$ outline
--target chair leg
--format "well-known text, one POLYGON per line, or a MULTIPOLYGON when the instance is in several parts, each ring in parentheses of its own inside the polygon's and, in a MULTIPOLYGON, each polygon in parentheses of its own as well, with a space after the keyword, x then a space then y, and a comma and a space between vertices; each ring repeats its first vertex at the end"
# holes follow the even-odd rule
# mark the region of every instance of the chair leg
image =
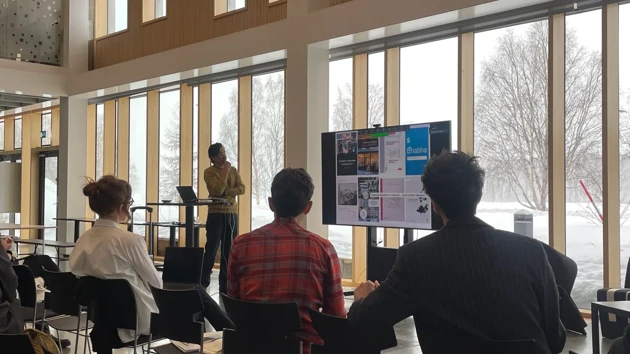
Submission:
POLYGON ((77 329, 75 341, 75 354, 78 354, 78 348, 80 329, 80 323, 81 317, 80 319, 81 314, 81 310, 79 306, 79 309, 77 321, 77 329))
MULTIPOLYGON (((34 306, 33 323, 33 329, 37 328, 36 327, 37 311, 37 303, 36 301, 34 306)), ((43 330, 43 327, 42 328, 43 330)))
POLYGON ((84 352, 83 353, 85 354, 86 350, 86 347, 89 348, 91 354, 91 348, 87 345, 89 340, 88 330, 89 324, 89 312, 90 311, 86 312, 85 332, 84 348, 84 352))

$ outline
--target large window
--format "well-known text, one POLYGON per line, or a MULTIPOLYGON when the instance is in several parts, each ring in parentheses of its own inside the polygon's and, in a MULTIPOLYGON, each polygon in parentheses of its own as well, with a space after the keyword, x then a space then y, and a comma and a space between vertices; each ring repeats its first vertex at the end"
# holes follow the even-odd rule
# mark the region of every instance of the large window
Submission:
POLYGON ((220 142, 224 146, 227 156, 228 161, 233 165, 231 166, 238 168, 238 87, 238 79, 225 82, 212 84, 212 120, 211 124, 212 128, 212 143, 220 142))
MULTIPOLYGON (((47 155, 39 160, 44 163, 40 168, 44 167, 43 180, 39 181, 44 184, 44 195, 39 197, 43 197, 44 208, 43 219, 43 225, 55 225, 55 218, 57 217, 58 207, 58 156, 54 155, 47 155)), ((46 240, 57 240, 57 229, 46 229, 44 232, 44 236, 46 240)))
POLYGON ((127 22, 128 16, 127 12, 128 8, 127 0, 108 0, 107 16, 108 18, 107 24, 108 34, 118 32, 127 29, 127 22))
POLYGON ((246 0, 215 0, 215 11, 214 15, 217 16, 233 11, 237 10, 244 9, 246 5, 246 0))
POLYGON ((95 179, 97 180, 103 176, 104 152, 104 104, 101 103, 96 106, 96 127, 95 131, 96 149, 96 162, 95 179))
POLYGON ((5 131, 5 122, 3 118, 1 121, 0 119, 0 150, 5 150, 5 141, 4 137, 5 131))
POLYGON ((21 149, 22 145, 22 119, 20 115, 19 117, 15 117, 14 122, 14 149, 21 149))
MULTIPOLYGON (((192 182, 192 186, 195 192, 199 198, 205 198, 208 196, 199 196, 198 181, 199 157, 199 87, 195 86, 193 89, 193 137, 192 141, 193 161, 192 182)), ((195 217, 198 217, 198 207, 195 207, 195 217)))
MULTIPOLYGON (((129 145, 129 182, 132 187, 132 196, 136 206, 142 206, 146 205, 146 187, 147 172, 146 168, 147 160, 147 151, 146 147, 147 139, 147 97, 145 95, 130 98, 129 145)), ((139 212, 134 215, 134 222, 141 222, 145 221, 146 217, 144 212, 139 212)), ((141 227, 135 227, 134 232, 144 236, 145 234, 145 228, 141 227)))
POLYGON ((630 256, 630 146, 630 4, 620 5, 620 17, 619 21, 620 27, 619 31, 620 35, 620 78, 620 146, 620 183, 621 191, 620 195, 621 201, 620 209, 621 225, 621 256, 620 260, 621 272, 621 284, 623 287, 625 279, 627 266, 630 256))
POLYGON ((515 215, 524 214, 533 218, 533 237, 548 243, 549 224, 548 207, 547 100, 548 21, 539 21, 475 34, 475 95, 474 118, 474 150, 486 172, 486 177, 482 201, 478 208, 478 216, 486 222, 499 229, 524 233, 519 229, 515 229, 515 215))
POLYGON ((166 16, 167 0, 143 0, 143 22, 151 21, 152 20, 161 18, 166 16))
MULTIPOLYGON (((353 84, 353 59, 349 58, 330 62, 329 69, 329 131, 349 130, 353 128, 353 84)), ((329 239, 337 251, 339 258, 344 259, 352 259, 352 227, 345 226, 329 225, 329 239)), ((349 274, 344 274, 345 278, 349 274)))
MULTIPOLYGON (((179 89, 165 91, 160 93, 159 106, 159 117, 160 121, 159 128, 160 147, 159 172, 159 200, 163 200, 178 201, 179 196, 175 187, 179 185, 180 153, 180 93, 179 89)), ((170 206, 161 206, 159 209, 159 221, 175 222, 179 220, 179 208, 170 206)), ((159 232, 160 238, 169 238, 169 228, 161 227, 159 232)))
POLYGON ((284 96, 284 71, 256 76, 252 79, 252 179, 251 187, 252 196, 252 212, 251 216, 252 230, 256 229, 274 220, 273 212, 269 209, 267 200, 270 195, 271 184, 274 177, 284 166, 284 123, 285 113, 284 96))
POLYGON ((589 308, 591 301, 595 300, 597 290, 603 286, 603 230, 601 213, 602 209, 602 78, 601 49, 602 43, 601 20, 601 10, 566 16, 565 108, 566 224, 566 254, 578 264, 578 276, 571 295, 578 307, 589 308))
MULTIPOLYGON (((402 124, 424 123, 438 121, 450 121, 452 134, 451 139, 452 147, 457 149, 458 65, 458 41, 456 37, 448 39, 401 48, 400 53, 400 119, 402 124)), ((413 235, 414 240, 425 236, 433 232, 424 230, 414 230, 413 235)), ((401 229, 400 238, 400 244, 404 243, 401 229)))

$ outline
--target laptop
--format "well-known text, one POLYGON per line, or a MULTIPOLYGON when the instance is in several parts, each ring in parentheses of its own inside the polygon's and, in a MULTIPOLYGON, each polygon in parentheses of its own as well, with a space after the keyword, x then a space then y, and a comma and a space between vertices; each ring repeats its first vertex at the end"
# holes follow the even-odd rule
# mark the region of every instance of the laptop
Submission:
POLYGON ((211 202, 221 203, 225 204, 229 203, 225 199, 219 198, 214 198, 202 199, 198 198, 195 192, 191 186, 177 186, 176 188, 181 198, 183 203, 211 202))
POLYGON ((204 248, 176 247, 169 247, 165 248, 164 267, 162 275, 163 285, 163 289, 174 290, 181 290, 195 288, 200 282, 204 252, 204 248))

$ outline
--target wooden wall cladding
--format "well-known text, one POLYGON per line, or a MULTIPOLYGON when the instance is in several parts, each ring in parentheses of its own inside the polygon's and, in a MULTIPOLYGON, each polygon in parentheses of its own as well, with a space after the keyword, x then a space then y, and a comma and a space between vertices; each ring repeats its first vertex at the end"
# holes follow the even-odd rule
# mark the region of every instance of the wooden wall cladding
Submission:
MULTIPOLYGON (((94 41, 93 68, 96 69, 165 51, 270 23, 286 19, 287 15, 287 2, 281 2, 269 6, 268 1, 254 0, 247 0, 246 8, 221 15, 215 18, 214 13, 214 1, 202 0, 168 1, 167 16, 143 24, 143 0, 128 0, 128 29, 123 31, 99 38, 94 41)), ((333 0, 337 2, 342 0, 333 0)))
POLYGON ((329 6, 333 6, 342 4, 348 2, 353 1, 351 0, 329 0, 329 6))

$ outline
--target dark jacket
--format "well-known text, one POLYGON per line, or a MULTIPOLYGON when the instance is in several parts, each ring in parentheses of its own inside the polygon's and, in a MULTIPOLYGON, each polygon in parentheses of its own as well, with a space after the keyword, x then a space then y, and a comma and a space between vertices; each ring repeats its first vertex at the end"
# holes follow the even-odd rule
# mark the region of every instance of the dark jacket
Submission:
POLYGON ((372 330, 379 327, 386 328, 410 316, 414 316, 417 333, 423 353, 428 354, 448 352, 447 346, 469 340, 519 340, 535 339, 540 353, 560 353, 565 345, 566 333, 559 316, 559 297, 553 272, 541 243, 534 239, 494 229, 477 218, 450 220, 442 230, 401 247, 394 266, 385 281, 365 299, 355 302, 350 309, 348 317, 353 324, 372 330))
POLYGON ((14 271, 9 257, 4 249, 0 249, 0 334, 16 334, 23 333, 24 327, 23 320, 19 309, 20 303, 16 296, 18 283, 17 276, 14 271))

